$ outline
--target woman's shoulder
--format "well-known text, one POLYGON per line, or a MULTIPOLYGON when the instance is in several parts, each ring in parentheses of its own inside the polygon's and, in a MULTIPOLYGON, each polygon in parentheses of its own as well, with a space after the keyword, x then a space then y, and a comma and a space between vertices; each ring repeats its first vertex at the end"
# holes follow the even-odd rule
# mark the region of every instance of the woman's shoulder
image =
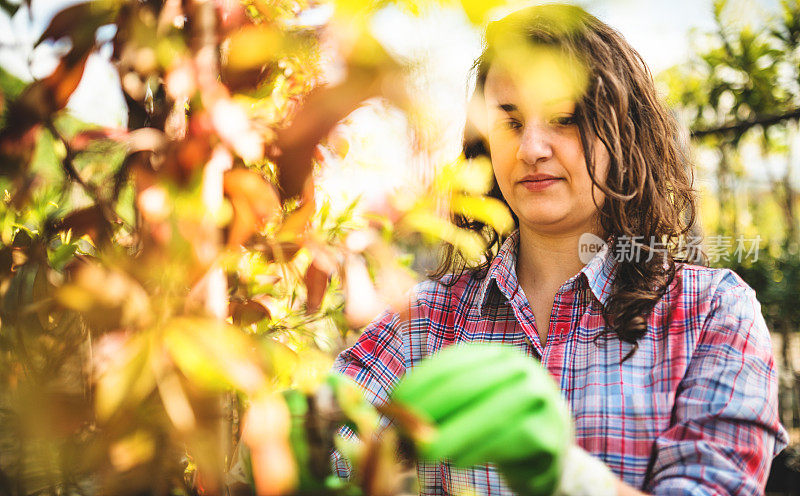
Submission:
POLYGON ((722 320, 732 323, 736 321, 743 325, 758 322, 760 326, 763 319, 761 315, 761 307, 754 289, 734 271, 728 268, 715 268, 696 265, 685 264, 678 270, 674 284, 681 289, 681 298, 684 308, 693 308, 707 325, 711 321, 722 320))
POLYGON ((727 293, 746 293, 755 295, 754 291, 736 272, 729 268, 719 268, 688 264, 680 264, 679 269, 676 273, 676 280, 682 288, 682 293, 694 294, 711 298, 727 293))

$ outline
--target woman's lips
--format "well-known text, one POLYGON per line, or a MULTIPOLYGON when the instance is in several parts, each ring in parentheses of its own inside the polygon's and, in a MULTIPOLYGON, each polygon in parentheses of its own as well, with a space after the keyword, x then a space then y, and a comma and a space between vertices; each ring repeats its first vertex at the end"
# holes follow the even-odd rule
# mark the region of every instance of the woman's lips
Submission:
POLYGON ((542 191, 557 183, 558 182, 563 180, 562 178, 552 177, 536 179, 525 179, 520 182, 524 187, 530 191, 542 191))

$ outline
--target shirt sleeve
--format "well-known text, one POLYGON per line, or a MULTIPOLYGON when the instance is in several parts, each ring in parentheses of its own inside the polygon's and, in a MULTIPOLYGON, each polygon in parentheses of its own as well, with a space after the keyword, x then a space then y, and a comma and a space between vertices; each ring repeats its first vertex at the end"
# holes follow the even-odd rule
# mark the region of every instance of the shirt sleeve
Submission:
POLYGON ((670 427, 656 439, 654 464, 646 490, 655 495, 754 495, 763 494, 772 458, 787 445, 788 435, 779 422, 777 403, 777 379, 769 333, 754 291, 732 271, 725 270, 712 299, 708 314, 697 339, 696 346, 685 375, 679 385, 670 427))
POLYGON ((340 353, 333 365, 333 370, 351 378, 363 389, 367 400, 372 404, 381 405, 386 403, 393 388, 405 372, 405 363, 400 317, 394 312, 387 311, 366 327, 362 334, 354 345, 340 353))
MULTIPOLYGON (((381 405, 386 403, 393 388, 405 372, 405 364, 400 316, 394 312, 386 311, 366 327, 354 345, 340 353, 334 363, 332 370, 350 377, 361 387, 367 400, 374 405, 381 405)), ((349 478, 351 471, 351 465, 348 459, 335 450, 331 455, 334 470, 340 478, 349 478)), ((355 433, 345 426, 339 430, 339 435, 347 439, 355 438, 355 433)), ((385 425, 385 419, 381 419, 385 425)))

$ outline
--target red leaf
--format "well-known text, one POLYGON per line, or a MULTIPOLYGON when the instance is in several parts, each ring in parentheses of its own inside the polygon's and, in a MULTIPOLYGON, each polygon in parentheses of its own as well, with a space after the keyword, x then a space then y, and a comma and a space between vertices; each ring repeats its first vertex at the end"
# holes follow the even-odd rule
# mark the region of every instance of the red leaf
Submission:
POLYGON ((338 122, 358 107, 362 101, 374 95, 369 88, 373 81, 371 77, 360 74, 351 76, 339 86, 317 88, 310 94, 290 126, 278 132, 275 145, 281 152, 273 158, 279 170, 279 182, 283 199, 298 196, 312 170, 314 153, 318 144, 338 122))
POLYGON ((251 299, 247 299, 240 301, 230 301, 228 313, 232 317, 234 325, 247 326, 257 322, 265 318, 270 318, 271 314, 268 308, 259 301, 251 299))
POLYGON ((69 54, 62 58, 55 70, 47 77, 28 86, 15 102, 9 111, 14 117, 16 124, 21 126, 21 122, 33 122, 46 119, 52 114, 64 108, 72 94, 78 86, 82 77, 88 57, 90 53, 88 51, 75 61, 69 54))
POLYGON ((220 21, 221 28, 226 32, 236 29, 250 22, 245 10, 244 6, 241 0, 215 0, 220 21))
POLYGON ((298 252, 302 246, 296 242, 286 241, 288 242, 266 243, 257 243, 252 247, 261 252, 265 260, 269 262, 277 261, 282 262, 286 262, 291 261, 298 252))
POLYGON ((22 171, 27 169, 32 159, 41 129, 40 126, 36 125, 22 129, 13 126, 7 127, 0 132, 0 175, 13 177, 18 175, 22 171))
POLYGON ((52 91, 54 110, 61 110, 66 106, 70 96, 74 93, 82 79, 89 53, 88 51, 85 55, 74 64, 69 64, 66 58, 62 60, 55 72, 41 82, 52 91))
POLYGON ((37 41, 36 46, 46 40, 56 40, 66 37, 71 38, 73 49, 78 52, 86 52, 94 45, 96 32, 99 27, 113 21, 115 10, 103 6, 101 2, 90 1, 69 6, 60 11, 53 17, 48 26, 37 41))
POLYGON ((330 279, 330 274, 322 270, 313 262, 308 268, 305 275, 304 280, 307 289, 306 312, 311 313, 316 312, 320 307, 322 301, 330 279))
POLYGON ((60 220, 54 223, 52 227, 54 231, 61 231, 72 230, 72 234, 73 238, 78 238, 84 235, 88 235, 96 245, 100 244, 109 239, 111 232, 110 227, 106 221, 99 206, 94 205, 86 208, 76 210, 70 213, 60 220))
POLYGON ((67 36, 71 36, 72 30, 84 19, 90 15, 92 8, 92 2, 85 2, 67 7, 56 14, 51 20, 48 26, 37 41, 37 45, 48 39, 57 40, 67 36))
POLYGON ((29 162, 35 143, 31 143, 38 132, 39 124, 66 106, 68 100, 81 80, 89 52, 76 61, 68 55, 62 59, 51 75, 29 85, 15 101, 10 104, 6 117, 7 126, 0 133, 0 173, 11 174, 29 162))
POLYGON ((98 129, 94 129, 82 131, 73 136, 70 142, 70 148, 74 151, 82 151, 89 147, 92 142, 103 140, 124 141, 128 136, 127 130, 120 128, 100 128, 98 129))
POLYGON ((223 188, 225 194, 231 201, 234 212, 234 216, 228 236, 228 246, 236 246, 248 241, 253 234, 271 220, 276 220, 281 210, 281 204, 273 186, 264 180, 258 173, 243 168, 231 169, 225 173, 223 188))

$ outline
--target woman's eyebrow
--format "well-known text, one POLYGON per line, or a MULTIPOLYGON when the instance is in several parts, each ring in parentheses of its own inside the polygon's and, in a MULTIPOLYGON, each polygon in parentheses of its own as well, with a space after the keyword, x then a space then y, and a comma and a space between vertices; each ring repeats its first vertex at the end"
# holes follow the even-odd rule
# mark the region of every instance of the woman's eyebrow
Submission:
POLYGON ((518 107, 514 104, 505 103, 503 104, 498 104, 498 108, 508 113, 514 112, 518 111, 518 107))

